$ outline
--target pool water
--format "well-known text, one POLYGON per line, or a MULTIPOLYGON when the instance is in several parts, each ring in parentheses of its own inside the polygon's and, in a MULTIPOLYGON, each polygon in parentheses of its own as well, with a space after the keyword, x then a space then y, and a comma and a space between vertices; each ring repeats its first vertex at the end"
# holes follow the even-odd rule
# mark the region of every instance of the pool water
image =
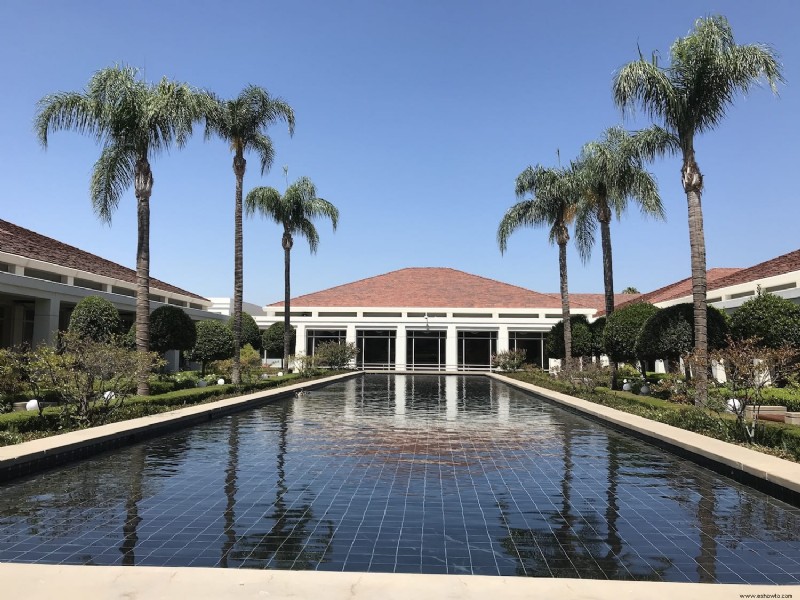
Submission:
POLYGON ((536 397, 481 376, 370 375, 341 382, 289 399, 7 484, 0 488, 0 561, 70 564, 180 566, 499 575, 697 582, 800 583, 800 510, 665 452, 556 407, 536 397))

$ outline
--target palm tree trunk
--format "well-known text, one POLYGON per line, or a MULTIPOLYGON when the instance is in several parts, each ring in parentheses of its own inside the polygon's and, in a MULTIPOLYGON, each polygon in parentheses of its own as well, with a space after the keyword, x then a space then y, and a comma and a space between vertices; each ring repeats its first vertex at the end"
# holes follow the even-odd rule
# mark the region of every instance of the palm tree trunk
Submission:
POLYGON ((708 393, 707 386, 708 342, 707 338, 706 257, 701 199, 702 177, 694 158, 694 152, 690 149, 684 156, 682 171, 683 186, 687 196, 690 244, 691 251, 692 292, 694 308, 694 325, 696 372, 694 376, 696 394, 695 404, 704 405, 707 401, 708 393))
POLYGON ((289 366, 288 362, 290 353, 291 330, 290 317, 290 254, 293 241, 291 236, 288 232, 284 232, 282 243, 285 255, 285 291, 284 314, 284 354, 283 359, 284 369, 288 370, 289 366))
POLYGON ((233 162, 233 168, 236 178, 235 209, 235 239, 234 262, 234 291, 233 314, 234 354, 232 360, 232 384, 240 384, 240 351, 242 339, 241 330, 243 291, 243 235, 242 212, 242 194, 243 178, 246 166, 246 161, 243 156, 241 149, 237 149, 233 162))
POLYGON ((567 243, 559 241, 560 288, 562 303, 562 316, 564 327, 564 345, 565 349, 564 370, 571 370, 572 364, 572 353, 571 332, 570 311, 567 274, 567 243))
MULTIPOLYGON (((605 297, 605 311, 607 319, 615 310, 614 302, 613 268, 612 255, 612 249, 610 227, 611 213, 606 201, 604 201, 602 209, 598 211, 598 216, 600 224, 603 261, 604 289, 605 297)), ((617 366, 616 362, 610 361, 610 384, 612 390, 618 389, 617 374, 617 366)))
MULTIPOLYGON (((149 350, 149 341, 150 335, 149 326, 150 314, 149 291, 149 238, 150 216, 149 200, 152 191, 153 179, 148 159, 144 156, 138 159, 135 166, 134 183, 135 193, 137 200, 137 222, 138 228, 136 270, 136 345, 138 352, 146 354, 149 350)), ((138 373, 137 382, 137 394, 141 396, 149 396, 149 372, 143 370, 138 373)))

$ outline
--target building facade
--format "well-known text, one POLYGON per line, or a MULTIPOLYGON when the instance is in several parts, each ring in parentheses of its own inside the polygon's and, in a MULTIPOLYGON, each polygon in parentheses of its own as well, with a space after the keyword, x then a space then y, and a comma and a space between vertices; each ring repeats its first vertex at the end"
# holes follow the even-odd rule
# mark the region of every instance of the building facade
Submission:
MULTIPOLYGON (((408 371, 448 371, 485 370, 490 368, 492 356, 502 351, 524 349, 529 363, 543 368, 549 364, 544 351, 544 337, 561 318, 561 300, 559 294, 544 294, 448 268, 407 268, 295 298, 291 302, 291 321, 296 330, 295 355, 313 355, 319 344, 330 341, 354 343, 358 348, 357 368, 408 371)), ((593 303, 603 296, 574 294, 570 296, 572 313, 591 317, 598 309, 593 303)), ((255 318, 262 328, 283 320, 283 302, 264 307, 264 314, 255 318)))
MULTIPOLYGON (((0 347, 32 346, 53 341, 57 332, 67 328, 72 310, 79 301, 88 296, 100 296, 110 301, 119 311, 124 324, 128 326, 134 321, 136 276, 135 271, 74 247, 0 219, 0 347)), ((151 277, 150 286, 151 311, 165 304, 179 306, 195 320, 206 319, 222 319, 221 315, 208 311, 212 304, 208 299, 151 277)))

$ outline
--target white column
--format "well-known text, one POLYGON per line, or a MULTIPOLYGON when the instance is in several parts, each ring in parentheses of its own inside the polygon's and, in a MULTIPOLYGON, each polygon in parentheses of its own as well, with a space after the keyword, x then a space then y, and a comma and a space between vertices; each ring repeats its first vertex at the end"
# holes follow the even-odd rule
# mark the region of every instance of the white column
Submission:
POLYGON ((509 349, 509 329, 507 325, 499 326, 496 351, 498 353, 510 350, 509 349))
POLYGON ((447 330, 446 347, 445 345, 446 353, 445 362, 447 371, 458 371, 458 339, 456 325, 448 325, 447 330))
MULTIPOLYGON (((345 340, 347 344, 357 344, 356 325, 354 324, 348 324, 346 328, 346 338, 345 340)), ((350 367, 355 367, 358 363, 359 358, 362 359, 362 365, 364 364, 363 357, 358 357, 350 363, 350 367)), ((361 348, 359 348, 359 355, 361 352, 361 348)))
POLYGON ((44 343, 51 343, 55 338, 59 324, 60 301, 56 299, 39 298, 35 302, 34 326, 32 344, 34 347, 44 343))
POLYGON ((405 325, 398 325, 396 334, 395 355, 395 370, 402 371, 407 368, 406 362, 407 350, 407 334, 405 325))
POLYGON ((298 324, 296 328, 296 334, 295 355, 306 355, 306 324, 298 324))

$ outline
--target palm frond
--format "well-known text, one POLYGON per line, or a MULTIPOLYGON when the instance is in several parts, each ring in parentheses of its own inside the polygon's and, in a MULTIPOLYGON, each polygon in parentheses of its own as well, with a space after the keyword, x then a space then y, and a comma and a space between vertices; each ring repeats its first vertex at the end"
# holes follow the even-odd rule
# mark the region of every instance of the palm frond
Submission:
POLYGON ((249 146, 258 156, 262 175, 266 174, 269 170, 274 160, 275 153, 271 138, 267 135, 259 133, 256 133, 250 140, 249 146))
POLYGON ((244 208, 246 216, 252 216, 257 213, 263 217, 273 220, 279 224, 283 215, 282 196, 276 189, 266 186, 261 186, 253 189, 246 195, 244 202, 244 208))
POLYGON ((130 148, 126 148, 116 145, 111 145, 104 148, 99 159, 94 165, 90 187, 90 195, 95 212, 104 221, 109 224, 123 194, 133 184, 136 158, 130 148))
POLYGON ((306 238, 309 244, 310 251, 313 255, 317 252, 319 245, 319 235, 315 226, 309 219, 302 219, 294 224, 294 232, 299 234, 306 238))
POLYGON ((104 132, 103 110, 100 104, 93 99, 81 93, 68 92, 53 94, 46 96, 39 101, 35 121, 35 127, 39 141, 46 149, 48 142, 48 135, 50 131, 72 130, 101 139, 104 132))

